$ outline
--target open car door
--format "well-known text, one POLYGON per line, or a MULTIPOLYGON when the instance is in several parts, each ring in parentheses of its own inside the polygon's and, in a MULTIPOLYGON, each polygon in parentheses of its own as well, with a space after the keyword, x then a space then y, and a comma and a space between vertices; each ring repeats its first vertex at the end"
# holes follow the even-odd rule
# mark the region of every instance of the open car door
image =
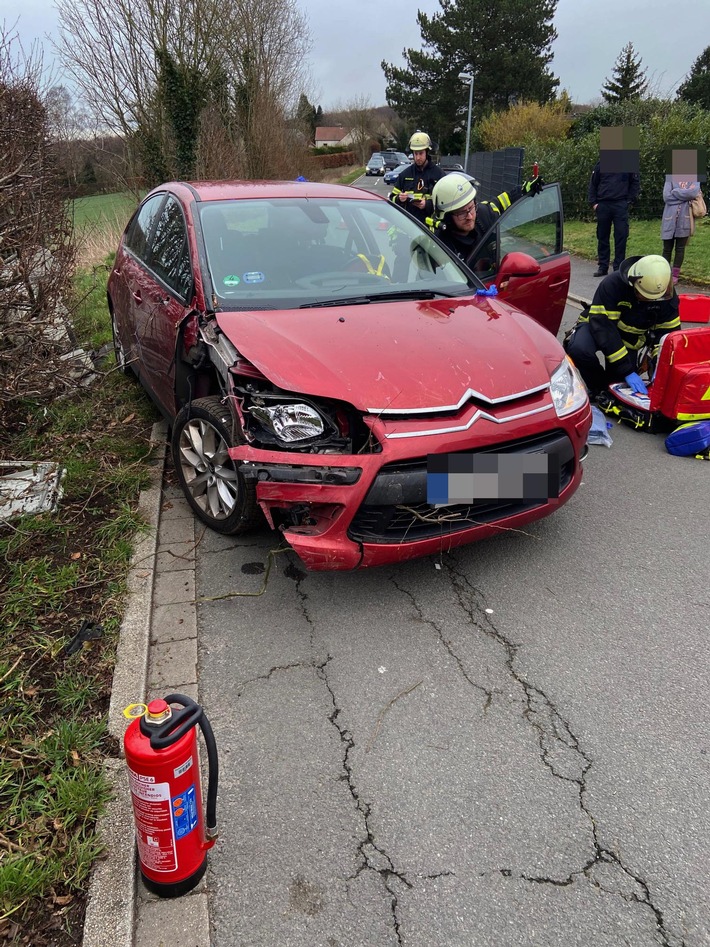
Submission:
POLYGON ((502 298, 529 315, 556 336, 562 320, 569 286, 571 266, 569 253, 563 249, 563 217, 560 187, 557 183, 546 185, 540 194, 521 198, 499 216, 467 262, 477 275, 487 286, 496 285, 502 298), (506 255, 522 253, 532 257, 540 267, 521 267, 516 257, 508 258, 518 264, 509 268, 514 272, 506 272, 506 255))

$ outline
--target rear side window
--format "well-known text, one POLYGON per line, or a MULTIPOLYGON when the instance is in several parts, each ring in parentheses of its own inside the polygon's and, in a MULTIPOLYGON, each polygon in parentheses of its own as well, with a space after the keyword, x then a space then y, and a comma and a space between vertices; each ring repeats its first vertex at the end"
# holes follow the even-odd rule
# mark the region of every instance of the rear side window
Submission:
POLYGON ((139 210, 130 225, 125 240, 125 246, 137 257, 144 262, 147 262, 149 254, 149 245, 148 241, 156 218, 164 199, 164 195, 160 194, 148 199, 139 210))
POLYGON ((189 292, 192 280, 186 225, 180 206, 173 198, 168 197, 156 224, 152 239, 152 251, 148 263, 151 268, 164 283, 176 292, 179 297, 184 300, 189 292))

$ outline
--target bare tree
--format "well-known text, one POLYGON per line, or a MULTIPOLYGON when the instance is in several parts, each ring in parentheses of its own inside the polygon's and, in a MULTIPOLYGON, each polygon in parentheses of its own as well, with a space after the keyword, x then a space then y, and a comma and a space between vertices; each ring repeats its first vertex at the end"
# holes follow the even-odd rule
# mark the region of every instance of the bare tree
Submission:
POLYGON ((353 148, 361 164, 366 163, 372 153, 371 142, 376 141, 379 122, 371 102, 367 96, 361 95, 353 98, 344 105, 338 105, 332 113, 343 126, 349 128, 353 143, 353 148))
POLYGON ((132 146, 132 162, 154 163, 154 176, 175 174, 186 161, 195 167, 214 166, 214 138, 221 121, 223 142, 228 148, 224 168, 234 168, 234 153, 240 156, 244 176, 267 176, 275 165, 284 164, 284 120, 299 83, 309 39, 307 24, 292 0, 238 0, 226 5, 214 0, 58 0, 60 31, 56 46, 64 65, 82 91, 93 112, 102 119, 108 129, 123 136, 132 146), (190 123, 189 136, 198 142, 194 151, 186 150, 186 123, 190 123), (275 146, 283 151, 278 161, 270 154, 275 146), (201 134, 208 134, 209 141, 201 142, 201 134))

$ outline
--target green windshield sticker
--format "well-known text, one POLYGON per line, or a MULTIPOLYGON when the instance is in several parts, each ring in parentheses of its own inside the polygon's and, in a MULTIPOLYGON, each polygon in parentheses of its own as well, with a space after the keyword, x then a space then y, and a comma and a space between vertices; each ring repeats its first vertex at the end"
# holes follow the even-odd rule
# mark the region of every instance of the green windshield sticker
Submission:
POLYGON ((241 281, 239 276, 235 275, 228 275, 224 277, 223 282, 225 286, 234 286, 239 285, 241 281))

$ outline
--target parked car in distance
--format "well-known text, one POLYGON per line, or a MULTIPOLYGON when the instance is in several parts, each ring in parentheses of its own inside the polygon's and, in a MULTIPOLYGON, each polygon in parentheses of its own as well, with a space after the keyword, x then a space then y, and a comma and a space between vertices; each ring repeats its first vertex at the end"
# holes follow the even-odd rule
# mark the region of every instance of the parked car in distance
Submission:
POLYGON ((375 152, 371 157, 366 166, 366 175, 384 175, 386 168, 385 160, 381 154, 375 152))
POLYGON ((412 163, 407 161, 407 157, 401 152, 384 150, 380 152, 385 161, 386 169, 390 170, 402 163, 412 163))
POLYGON ((455 163, 451 164, 447 163, 448 164, 442 164, 440 165, 443 171, 447 174, 453 172, 464 172, 464 167, 459 163, 455 163))
POLYGON ((405 162, 396 166, 396 167, 385 172, 384 177, 384 182, 388 184, 394 184, 402 171, 409 167, 410 163, 409 162, 405 162))
POLYGON ((499 291, 494 299, 481 281, 415 219, 376 193, 337 184, 262 182, 166 183, 149 192, 125 228, 106 289, 118 368, 135 374, 169 421, 176 478, 196 516, 215 531, 236 536, 260 525, 276 529, 309 569, 345 570, 413 559, 520 528, 557 510, 579 487, 591 413, 585 388, 555 336, 562 314, 550 311, 551 283, 569 283, 569 256, 554 242, 563 238, 558 184, 517 202, 499 218, 485 261, 498 269, 486 280, 499 291))

